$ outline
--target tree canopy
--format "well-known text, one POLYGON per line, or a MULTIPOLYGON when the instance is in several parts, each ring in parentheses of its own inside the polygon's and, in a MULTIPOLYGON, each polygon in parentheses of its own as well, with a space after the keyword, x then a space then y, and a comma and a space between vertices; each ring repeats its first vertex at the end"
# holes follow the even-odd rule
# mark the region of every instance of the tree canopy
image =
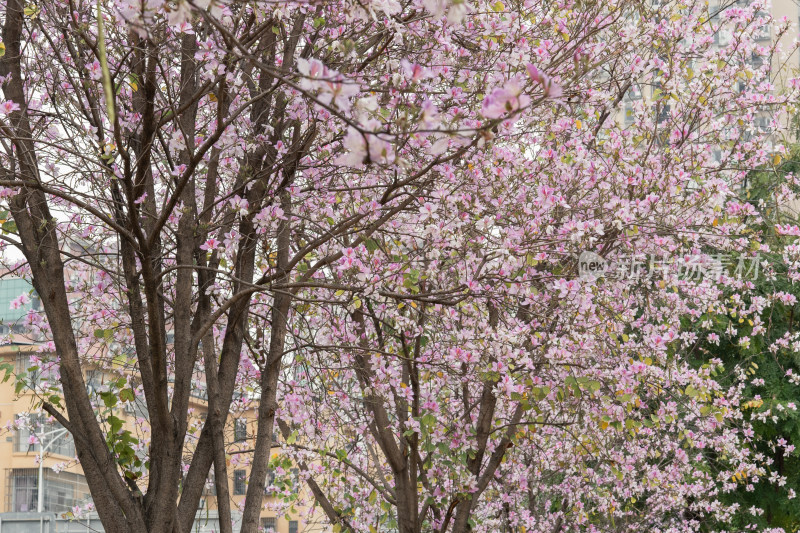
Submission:
MULTIPOLYGON (((229 451, 223 427, 242 401, 253 401, 259 411, 253 449, 239 460, 250 468, 240 531, 257 532, 269 469, 297 464, 309 494, 337 531, 692 531, 718 520, 721 530, 739 508, 725 496, 757 468, 741 413, 746 391, 718 379, 721 363, 692 364, 703 324, 720 316, 748 322, 754 340, 767 303, 734 257, 751 265, 772 245, 750 224, 756 208, 739 194, 751 169, 775 166, 786 152, 778 132, 790 119, 800 83, 793 79, 779 92, 770 80, 781 52, 761 38, 766 26, 779 38, 791 25, 771 18, 760 4, 711 6, 701 1, 355 0, 308 2, 141 1, 2 0, 0 197, 6 212, 2 238, 9 271, 32 281, 43 307, 25 316, 28 329, 45 340, 40 357, 53 378, 38 386, 43 409, 71 432, 98 513, 107 532, 189 532, 209 473, 213 471, 222 531, 231 531, 229 451), (145 407, 135 431, 124 430, 112 407, 137 400, 145 407), (208 415, 196 424, 188 404, 199 377, 208 389, 208 415), (85 373, 98 366, 120 377, 100 391, 86 390, 85 373), (282 432, 285 465, 270 464, 276 429, 282 432), (581 256, 605 264, 602 277, 582 271, 581 256)), ((789 223, 779 231, 800 235, 789 223)))

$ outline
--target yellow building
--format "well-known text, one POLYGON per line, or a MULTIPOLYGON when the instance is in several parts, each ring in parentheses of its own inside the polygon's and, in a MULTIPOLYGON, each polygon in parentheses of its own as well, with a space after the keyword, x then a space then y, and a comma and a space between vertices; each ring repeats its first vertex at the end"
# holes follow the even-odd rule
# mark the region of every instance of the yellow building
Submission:
MULTIPOLYGON (((37 396, 31 388, 47 378, 48 371, 39 367, 40 344, 25 336, 19 324, 28 309, 37 305, 35 298, 29 303, 15 310, 9 310, 9 302, 31 287, 23 279, 0 279, 0 334, 4 339, 0 351, 0 374, 0 382, 6 369, 16 376, 0 383, 0 435, 0 531, 13 524, 13 531, 81 531, 72 526, 83 524, 83 529, 103 530, 96 514, 89 512, 90 524, 85 520, 69 522, 73 508, 86 509, 91 505, 91 496, 80 466, 76 461, 74 443, 65 430, 55 422, 47 422, 49 417, 41 412, 37 396), (25 384, 18 385, 18 376, 24 377, 25 384), (38 458, 41 454, 44 458, 39 465, 38 458), (50 523, 56 521, 62 525, 56 526, 50 523)), ((304 533, 328 531, 329 527, 321 515, 308 522, 307 509, 298 508, 297 513, 287 516, 266 510, 261 515, 261 530, 279 533, 304 533)), ((225 432, 230 456, 235 456, 235 451, 251 449, 255 436, 257 402, 252 402, 250 408, 230 416, 225 432)), ((217 506, 213 483, 209 482, 200 504, 193 532, 218 531, 217 506)), ((249 469, 233 460, 228 468, 232 498, 231 506, 234 519, 239 518, 238 505, 245 497, 249 469)), ((135 433, 135 418, 146 418, 146 410, 135 402, 119 403, 114 415, 125 420, 126 428, 135 433)), ((201 379, 199 385, 192 393, 190 407, 194 424, 202 424, 207 407, 207 398, 201 379)), ((111 377, 91 369, 85 376, 87 387, 92 391, 100 390, 111 377)), ((293 481, 288 488, 283 484, 283 490, 303 491, 297 469, 292 469, 289 476, 293 481)), ((276 507, 275 488, 270 488, 274 475, 269 475, 266 499, 267 508, 276 507)), ((279 453, 281 448, 275 448, 272 453, 279 453)))

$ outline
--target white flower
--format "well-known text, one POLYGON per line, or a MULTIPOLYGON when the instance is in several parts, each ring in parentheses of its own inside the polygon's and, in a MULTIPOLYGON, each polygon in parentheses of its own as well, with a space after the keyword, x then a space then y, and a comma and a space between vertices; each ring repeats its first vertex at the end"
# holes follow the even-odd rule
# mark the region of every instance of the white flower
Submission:
POLYGON ((350 127, 342 142, 342 146, 347 152, 336 159, 336 164, 347 166, 356 167, 362 166, 367 154, 365 141, 363 135, 354 128, 350 127))

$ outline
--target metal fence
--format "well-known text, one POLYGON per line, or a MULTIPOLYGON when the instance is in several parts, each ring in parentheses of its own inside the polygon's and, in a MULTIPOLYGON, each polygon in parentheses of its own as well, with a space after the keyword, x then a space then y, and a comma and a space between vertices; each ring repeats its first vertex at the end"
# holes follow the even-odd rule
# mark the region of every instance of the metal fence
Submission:
MULTIPOLYGON (((104 532, 104 528, 96 514, 80 520, 64 518, 54 513, 15 513, 0 513, 0 533, 77 533, 104 532)), ((218 516, 216 511, 201 512, 197 516, 191 531, 195 533, 214 533, 220 531, 218 516)), ((237 513, 233 513, 235 521, 233 531, 238 533, 240 526, 237 513)))
POLYGON ((0 513, 0 533, 77 533, 100 532, 104 531, 102 525, 97 517, 80 520, 72 520, 61 518, 54 513, 0 513))

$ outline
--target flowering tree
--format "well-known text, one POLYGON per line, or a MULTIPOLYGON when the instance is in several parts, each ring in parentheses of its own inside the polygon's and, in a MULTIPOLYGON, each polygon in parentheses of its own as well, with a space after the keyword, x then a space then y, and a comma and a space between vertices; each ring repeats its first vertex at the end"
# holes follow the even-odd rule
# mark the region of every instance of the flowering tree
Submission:
MULTIPOLYGON (((412 210, 440 176, 434 169, 481 149, 505 114, 527 112, 562 94, 558 85, 522 60, 515 41, 528 41, 518 20, 514 34, 487 36, 466 19, 467 4, 401 5, 397 2, 306 4, 73 3, 44 2, 32 7, 10 0, 3 10, 2 186, 11 219, 2 240, 22 252, 24 259, 14 270, 30 277, 43 303, 44 317, 31 312, 27 322, 52 341, 64 409, 49 394, 42 407, 72 433, 97 509, 108 531, 185 531, 190 527, 210 468, 214 468, 222 528, 231 527, 223 427, 244 370, 255 376, 260 397, 257 434, 242 528, 253 532, 261 510, 288 320, 297 290, 326 286, 323 272, 401 213, 412 210), (199 365, 208 388, 209 414, 195 443, 187 441, 189 399, 199 365), (145 404, 147 433, 136 439, 107 408, 137 399, 145 404), (83 372, 97 363, 123 372, 99 398, 87 392, 83 372), (504 89, 493 89, 508 66, 520 71, 504 89), (242 363, 255 361, 255 373, 242 363)), ((583 70, 569 66, 579 41, 560 50, 566 82, 579 78, 583 70)), ((586 36, 595 31, 591 13, 581 17, 586 36)), ((498 23, 507 17, 499 6, 487 9, 498 23)))
POLYGON ((713 478, 684 453, 681 442, 737 455, 737 435, 724 429, 724 395, 707 375, 692 371, 676 356, 691 339, 680 334, 677 317, 720 302, 719 281, 682 280, 675 271, 633 287, 628 279, 594 284, 578 280, 574 255, 588 249, 609 260, 667 250, 675 257, 707 246, 736 247, 741 225, 727 200, 743 169, 768 160, 762 134, 744 124, 765 113, 779 121, 781 100, 770 93, 769 68, 749 68, 747 61, 774 53, 753 40, 757 29, 771 22, 754 8, 728 8, 715 23, 704 4, 580 3, 396 1, 303 3, 75 2, 5 0, 3 18, 0 186, 12 220, 1 239, 25 256, 14 268, 33 281, 45 315, 29 314, 28 323, 50 339, 64 404, 46 396, 42 407, 71 432, 98 512, 107 531, 189 531, 210 468, 214 468, 222 530, 231 526, 224 428, 237 389, 248 385, 259 394, 258 421, 241 527, 249 533, 258 527, 278 408, 315 497, 336 527, 363 530, 395 523, 403 533, 490 528, 500 512, 507 525, 554 529, 568 519, 577 524, 693 524, 693 513, 714 512, 713 478), (188 405, 199 367, 208 389, 209 416, 193 435, 188 405), (118 401, 143 403, 142 436, 126 431, 110 410, 118 401), (84 372, 100 364, 121 376, 98 397, 86 391, 84 372), (339 480, 319 475, 319 467, 334 460, 346 466, 339 480), (620 103, 635 94, 628 125, 617 123, 620 103), (722 49, 712 45, 723 24, 735 37, 722 49), (286 366, 307 381, 278 384, 286 366), (721 395, 709 406, 694 391, 721 395), (675 383, 687 392, 670 404, 675 383), (324 397, 316 404, 304 391, 324 397))
MULTIPOLYGON (((763 133, 745 126, 761 117, 778 124, 783 99, 768 92, 769 61, 753 68, 752 53, 768 58, 771 52, 753 42, 768 18, 752 8, 725 7, 709 12, 704 4, 664 3, 657 6, 607 5, 595 17, 609 24, 584 42, 572 65, 585 61, 598 70, 569 84, 570 95, 535 113, 504 117, 487 149, 464 156, 462 165, 439 165, 448 180, 421 200, 420 213, 403 214, 359 247, 353 247, 327 276, 335 282, 327 297, 333 303, 297 322, 299 375, 285 384, 284 430, 319 502, 338 510, 340 528, 360 530, 441 531, 686 530, 726 523, 737 511, 730 476, 756 468, 741 419, 741 389, 727 389, 717 381, 723 367, 717 359, 697 369, 686 362, 709 315, 753 316, 747 299, 761 238, 747 226, 753 207, 738 194, 747 169, 780 160, 780 144, 767 151, 763 133), (631 121, 615 121, 615 106, 632 92, 645 95, 630 105, 631 121), (606 265, 605 276, 584 269, 592 260, 606 265), (737 36, 726 46, 717 46, 722 30, 737 36), (497 176, 491 183, 469 180, 474 173, 497 176), (302 400, 309 386, 316 400, 302 400)), ((571 4, 557 14, 517 5, 524 20, 561 20, 566 25, 550 37, 556 43, 570 40, 571 4)), ((520 82, 512 76, 484 100, 483 115, 510 113, 517 103, 498 105, 520 82)), ((539 67, 525 69, 532 80, 541 80, 539 67)))

